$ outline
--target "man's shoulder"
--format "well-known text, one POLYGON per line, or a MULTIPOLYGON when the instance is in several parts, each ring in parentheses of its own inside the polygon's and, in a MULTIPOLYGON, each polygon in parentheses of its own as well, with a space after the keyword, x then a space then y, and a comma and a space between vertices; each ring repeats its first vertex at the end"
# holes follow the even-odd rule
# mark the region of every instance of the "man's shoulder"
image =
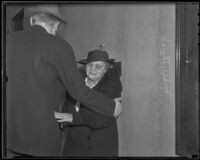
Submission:
POLYGON ((26 39, 25 37, 31 37, 33 42, 34 41, 43 42, 42 45, 47 45, 49 48, 57 46, 57 47, 61 48, 65 48, 69 49, 69 48, 71 49, 72 48, 70 44, 63 39, 57 36, 49 34, 50 33, 47 33, 45 29, 40 26, 33 26, 35 27, 30 27, 21 31, 17 32, 19 33, 16 32, 14 37, 22 36, 23 37, 26 39))
POLYGON ((47 33, 47 37, 45 38, 47 43, 45 44, 48 44, 49 47, 54 47, 59 48, 65 50, 73 50, 72 47, 68 42, 61 38, 60 37, 48 34, 47 33))
POLYGON ((35 50, 39 49, 42 50, 48 50, 48 55, 57 53, 58 54, 64 54, 64 56, 67 52, 69 57, 71 55, 73 56, 73 49, 70 44, 63 39, 60 38, 60 37, 49 34, 41 27, 35 26, 37 27, 28 28, 21 31, 11 33, 6 36, 6 40, 10 42, 12 41, 12 44, 19 42, 26 44, 27 44, 26 46, 36 47, 35 50), (34 45, 29 45, 31 43, 34 45), (72 54, 70 54, 71 52, 72 54))
POLYGON ((22 37, 23 37, 28 34, 23 30, 15 32, 11 32, 7 34, 6 33, 6 38, 9 39, 16 39, 22 37))
POLYGON ((54 41, 58 42, 55 44, 57 44, 62 47, 65 47, 72 48, 70 44, 68 42, 61 38, 56 36, 53 36, 54 41))

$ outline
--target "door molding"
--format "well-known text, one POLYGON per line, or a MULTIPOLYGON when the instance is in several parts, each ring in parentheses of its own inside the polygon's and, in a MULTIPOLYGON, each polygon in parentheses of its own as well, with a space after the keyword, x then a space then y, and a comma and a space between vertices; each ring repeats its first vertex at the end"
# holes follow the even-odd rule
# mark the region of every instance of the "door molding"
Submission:
POLYGON ((181 156, 190 157, 199 157, 199 145, 197 144, 199 141, 199 109, 198 105, 199 101, 199 94, 198 85, 199 87, 198 78, 198 52, 199 50, 197 44, 199 38, 196 38, 198 32, 195 25, 196 25, 200 22, 197 22, 199 9, 199 3, 176 3, 176 32, 175 65, 175 97, 176 101, 175 103, 176 107, 175 112, 176 110, 176 154, 181 156), (188 101, 192 101, 189 104, 188 101))

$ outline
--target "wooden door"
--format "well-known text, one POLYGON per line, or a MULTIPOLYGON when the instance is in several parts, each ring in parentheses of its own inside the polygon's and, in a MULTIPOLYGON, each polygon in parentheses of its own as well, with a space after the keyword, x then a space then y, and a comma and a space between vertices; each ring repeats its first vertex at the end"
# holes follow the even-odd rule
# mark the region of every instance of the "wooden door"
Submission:
POLYGON ((198 33, 198 28, 199 18, 198 20, 199 4, 197 3, 183 3, 177 4, 176 17, 176 154, 181 156, 192 157, 199 157, 199 81, 198 77, 199 71, 199 49, 198 44, 199 40, 198 33))

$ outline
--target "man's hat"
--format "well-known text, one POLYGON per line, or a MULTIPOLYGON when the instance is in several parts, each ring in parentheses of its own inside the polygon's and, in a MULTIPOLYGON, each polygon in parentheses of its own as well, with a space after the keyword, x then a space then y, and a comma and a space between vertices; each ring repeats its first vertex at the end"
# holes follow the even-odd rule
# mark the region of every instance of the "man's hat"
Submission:
POLYGON ((78 61, 78 63, 85 64, 96 61, 106 61, 110 63, 112 63, 116 60, 114 59, 109 59, 109 56, 107 52, 102 50, 93 50, 95 51, 90 51, 88 54, 87 58, 82 60, 78 61))
POLYGON ((63 17, 60 13, 57 5, 53 4, 41 4, 39 5, 31 6, 27 8, 27 12, 28 16, 31 16, 37 13, 46 13, 52 15, 56 17, 64 23, 66 24, 67 22, 65 18, 66 17, 63 17))

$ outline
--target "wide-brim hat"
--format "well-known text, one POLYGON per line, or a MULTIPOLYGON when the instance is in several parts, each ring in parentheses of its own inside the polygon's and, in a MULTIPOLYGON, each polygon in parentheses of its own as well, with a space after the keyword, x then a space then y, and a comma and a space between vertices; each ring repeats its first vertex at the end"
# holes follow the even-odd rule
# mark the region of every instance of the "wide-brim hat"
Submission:
POLYGON ((31 16, 37 13, 46 13, 52 15, 56 17, 65 24, 67 23, 67 22, 64 16, 61 15, 59 9, 57 5, 53 4, 42 4, 38 5, 34 5, 26 8, 27 14, 29 16, 31 16))
POLYGON ((78 63, 83 64, 85 64, 96 61, 106 61, 112 64, 115 60, 116 59, 109 59, 109 56, 107 52, 106 51, 98 50, 93 50, 95 51, 90 51, 88 54, 87 58, 82 60, 78 61, 78 63))

